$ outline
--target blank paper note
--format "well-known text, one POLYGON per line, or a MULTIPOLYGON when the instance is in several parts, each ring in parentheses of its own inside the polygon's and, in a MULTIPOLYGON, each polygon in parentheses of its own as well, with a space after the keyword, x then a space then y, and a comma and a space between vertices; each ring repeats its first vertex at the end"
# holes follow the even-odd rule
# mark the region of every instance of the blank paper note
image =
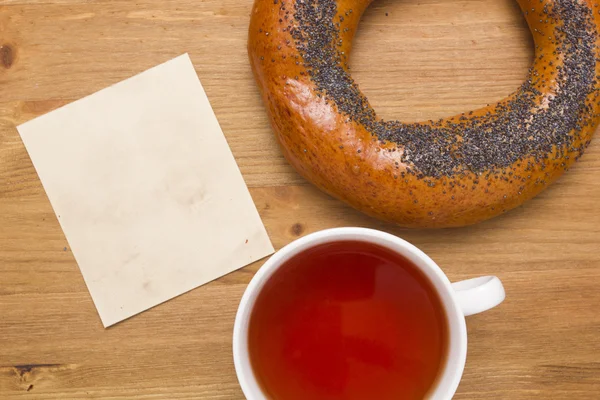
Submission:
POLYGON ((205 93, 188 56, 183 55, 19 126, 18 130, 30 156, 82 273, 104 326, 109 326, 273 253, 273 248, 205 93))

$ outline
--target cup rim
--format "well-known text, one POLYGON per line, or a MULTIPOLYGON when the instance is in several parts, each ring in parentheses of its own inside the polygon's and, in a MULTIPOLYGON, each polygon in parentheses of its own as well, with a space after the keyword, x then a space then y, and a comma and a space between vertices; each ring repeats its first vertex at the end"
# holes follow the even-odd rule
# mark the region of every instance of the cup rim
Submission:
POLYGON ((246 288, 240 302, 236 313, 233 332, 233 355, 236 374, 242 390, 247 400, 261 400, 266 399, 255 377, 250 364, 247 339, 247 327, 255 301, 265 283, 284 262, 303 251, 318 245, 330 242, 353 240, 368 242, 384 246, 403 255, 416 265, 428 278, 436 290, 444 306, 448 325, 448 348, 443 369, 433 386, 432 392, 428 395, 430 400, 446 400, 452 398, 461 380, 466 362, 467 342, 466 323, 449 279, 437 264, 424 252, 409 242, 389 233, 373 229, 360 227, 341 227, 321 230, 296 239, 283 247, 269 258, 259 269, 246 288))

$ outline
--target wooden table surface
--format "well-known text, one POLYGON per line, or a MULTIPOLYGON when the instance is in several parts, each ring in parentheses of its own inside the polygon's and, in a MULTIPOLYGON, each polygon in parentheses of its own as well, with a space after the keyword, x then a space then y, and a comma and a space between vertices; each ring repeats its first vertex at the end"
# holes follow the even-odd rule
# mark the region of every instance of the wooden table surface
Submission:
MULTIPOLYGON (((231 344, 234 315, 242 293, 261 261, 108 329, 103 328, 80 273, 15 126, 185 52, 189 52, 276 249, 309 232, 337 226, 367 226, 398 234, 428 252, 454 281, 489 273, 498 275, 505 284, 508 299, 495 310, 468 318, 469 352, 466 369, 456 399, 599 399, 600 391, 600 144, 595 142, 576 166, 544 194, 502 217, 469 228, 431 231, 402 229, 370 219, 317 191, 287 166, 276 145, 248 65, 245 48, 252 0, 0 0, 0 399, 243 399, 233 368, 231 344)), ((514 90, 524 78, 533 56, 531 38, 514 0, 376 0, 364 17, 352 61, 354 75, 382 117, 411 121, 451 115, 496 101, 514 90)))

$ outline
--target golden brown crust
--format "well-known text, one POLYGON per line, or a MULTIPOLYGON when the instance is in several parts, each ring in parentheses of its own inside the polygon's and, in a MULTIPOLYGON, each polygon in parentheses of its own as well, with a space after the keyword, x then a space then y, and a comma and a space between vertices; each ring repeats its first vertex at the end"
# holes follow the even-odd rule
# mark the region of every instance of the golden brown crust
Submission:
MULTIPOLYGON (((411 161, 402 156, 406 152, 402 144, 381 140, 363 124, 341 111, 337 103, 328 99, 310 76, 310 67, 305 64, 293 33, 299 24, 295 18, 296 0, 256 0, 252 13, 249 31, 248 51, 255 78, 259 85, 274 130, 286 158, 300 174, 326 192, 370 215, 408 227, 447 227, 468 225, 494 217, 521 204, 536 195, 556 179, 576 160, 590 140, 598 123, 599 107, 596 90, 591 91, 585 100, 589 108, 581 118, 577 131, 572 132, 568 149, 559 143, 545 156, 523 154, 515 163, 488 171, 478 170, 435 176, 421 174, 411 161)), ((558 41, 552 39, 560 20, 541 20, 536 13, 528 12, 524 15, 534 35, 536 58, 531 74, 538 77, 532 84, 537 95, 532 115, 546 108, 560 86, 556 77, 563 66, 558 41), (536 57, 543 54, 556 54, 556 57, 536 57)), ((370 4, 369 0, 337 0, 337 17, 343 17, 343 28, 339 34, 341 41, 340 50, 349 55, 353 36, 363 11, 370 4)), ((510 97, 494 105, 463 115, 449 118, 442 123, 462 126, 476 118, 497 112, 499 104, 510 104, 510 97)), ((600 20, 598 10, 594 10, 592 20, 594 42, 592 47, 596 59, 598 51, 597 33, 600 20)), ((536 7, 551 6, 557 1, 519 0, 525 14, 534 3, 536 7)), ((579 2, 592 10, 594 5, 588 1, 579 2)), ((600 75, 600 66, 595 62, 595 75, 600 75)), ((594 80, 594 89, 598 89, 598 82, 594 80)))

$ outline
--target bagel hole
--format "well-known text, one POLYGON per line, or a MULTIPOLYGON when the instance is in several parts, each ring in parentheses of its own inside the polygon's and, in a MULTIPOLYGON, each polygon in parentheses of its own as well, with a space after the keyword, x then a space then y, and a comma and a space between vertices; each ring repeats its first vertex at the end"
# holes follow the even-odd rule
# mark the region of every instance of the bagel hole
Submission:
POLYGON ((483 1, 429 0, 418 1, 400 0, 376 0, 366 11, 360 23, 354 42, 350 65, 352 74, 380 118, 410 122, 441 118, 476 109, 500 100, 516 90, 526 78, 534 56, 534 47, 531 34, 516 0, 483 1))

